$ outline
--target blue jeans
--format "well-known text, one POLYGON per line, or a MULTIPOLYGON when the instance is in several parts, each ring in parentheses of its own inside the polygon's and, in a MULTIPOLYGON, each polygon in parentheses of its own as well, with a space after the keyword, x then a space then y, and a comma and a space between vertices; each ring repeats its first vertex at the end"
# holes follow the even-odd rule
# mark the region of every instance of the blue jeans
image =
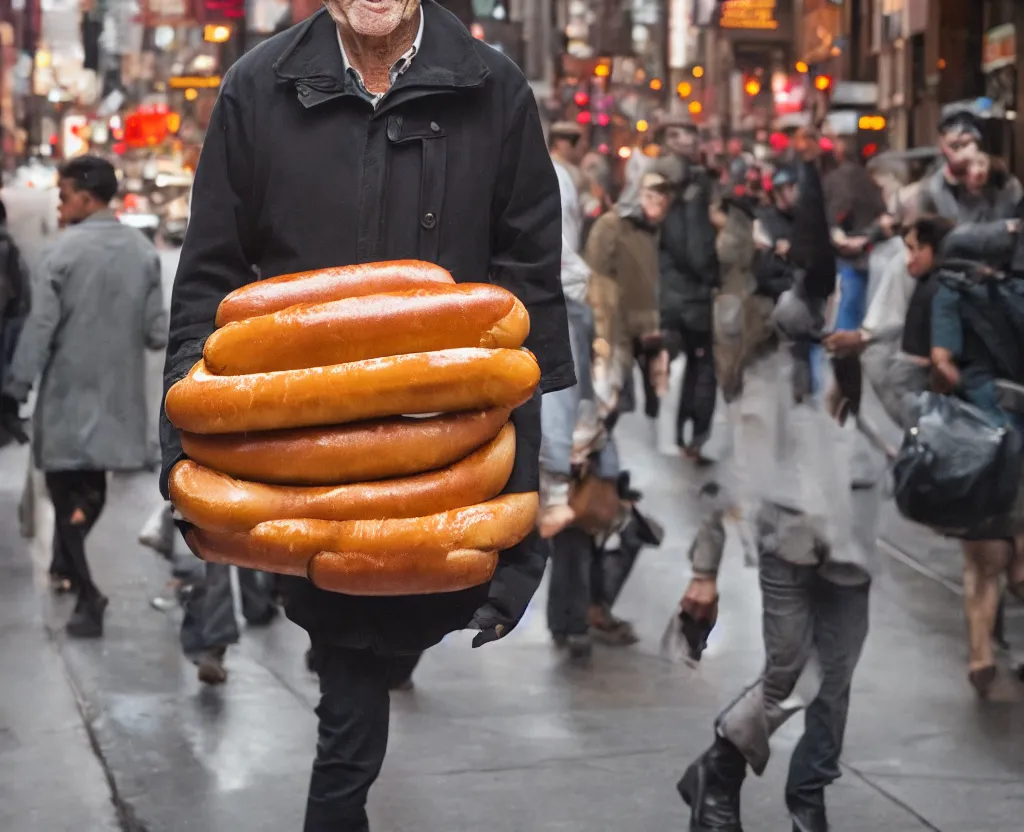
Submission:
POLYGON ((839 331, 855 331, 861 327, 867 311, 867 294, 869 277, 867 270, 858 269, 848 262, 840 260, 838 265, 840 284, 840 298, 835 329, 839 331))

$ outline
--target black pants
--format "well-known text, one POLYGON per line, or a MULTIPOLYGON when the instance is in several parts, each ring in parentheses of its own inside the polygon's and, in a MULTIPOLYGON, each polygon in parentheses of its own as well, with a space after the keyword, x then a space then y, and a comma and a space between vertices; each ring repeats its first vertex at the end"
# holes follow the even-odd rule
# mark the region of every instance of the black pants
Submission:
POLYGON ((589 630, 587 614, 591 599, 590 575, 593 552, 593 538, 581 529, 571 527, 554 536, 550 563, 550 578, 547 613, 549 631, 555 635, 586 635, 589 630))
POLYGON ((304 832, 368 832, 369 828, 365 807, 369 790, 381 771, 387 746, 389 723, 389 680, 409 665, 417 657, 397 656, 380 656, 368 650, 353 650, 318 644, 313 645, 313 669, 319 674, 321 698, 316 712, 319 719, 317 751, 312 771, 304 828, 304 832))
POLYGON ((656 419, 659 413, 660 401, 657 390, 655 389, 651 375, 651 365, 663 349, 660 344, 649 347, 644 345, 638 338, 634 342, 634 354, 642 375, 644 399, 644 413, 649 418, 656 419))
POLYGON ((643 544, 639 539, 636 521, 631 521, 620 534, 618 548, 592 552, 590 579, 591 601, 596 605, 611 610, 631 573, 643 544))
POLYGON ((712 335, 710 331, 696 331, 684 328, 679 330, 680 346, 686 362, 677 421, 677 444, 681 447, 691 446, 697 448, 703 445, 709 437, 715 405, 717 384, 712 345, 712 335), (685 427, 688 422, 692 422, 692 438, 688 444, 685 440, 685 427))
POLYGON ((97 521, 105 504, 106 492, 106 472, 89 470, 45 472, 45 482, 55 510, 55 523, 52 559, 50 569, 51 574, 69 578, 81 599, 87 601, 98 596, 99 592, 92 579, 84 547, 86 537, 97 521), (74 517, 79 509, 82 516, 74 517))

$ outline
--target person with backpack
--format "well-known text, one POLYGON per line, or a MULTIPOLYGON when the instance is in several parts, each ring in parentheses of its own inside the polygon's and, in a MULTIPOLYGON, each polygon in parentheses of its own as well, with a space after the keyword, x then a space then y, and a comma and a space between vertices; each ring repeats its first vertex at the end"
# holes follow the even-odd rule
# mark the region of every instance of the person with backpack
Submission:
MULTIPOLYGON (((962 263, 948 261, 938 275, 930 312, 930 352, 935 389, 965 400, 1008 429, 1024 433, 1024 321, 1024 274, 999 272, 986 264, 962 263)), ((974 527, 951 535, 963 540, 964 562, 964 601, 969 643, 968 679, 980 697, 987 697, 998 675, 991 644, 1000 604, 1000 580, 1005 574, 1009 590, 1024 600, 1024 489, 1018 484, 1016 499, 1009 511, 980 519, 974 527)), ((1014 449, 1004 444, 1004 453, 1021 454, 1019 441, 1014 449)))

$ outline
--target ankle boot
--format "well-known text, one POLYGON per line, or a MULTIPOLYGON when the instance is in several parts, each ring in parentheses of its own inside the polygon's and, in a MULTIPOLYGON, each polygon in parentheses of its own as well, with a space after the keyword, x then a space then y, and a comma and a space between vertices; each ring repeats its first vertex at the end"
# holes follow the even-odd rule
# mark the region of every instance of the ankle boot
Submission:
POLYGON ((727 739, 717 735, 714 744, 688 768, 677 786, 680 795, 691 809, 690 832, 742 832, 740 816, 740 793, 746 770, 746 761, 741 752, 727 739))
POLYGON ((69 637, 78 638, 98 638, 103 636, 103 625, 105 610, 108 604, 108 599, 101 595, 93 595, 86 597, 80 595, 73 612, 66 626, 66 632, 69 637))

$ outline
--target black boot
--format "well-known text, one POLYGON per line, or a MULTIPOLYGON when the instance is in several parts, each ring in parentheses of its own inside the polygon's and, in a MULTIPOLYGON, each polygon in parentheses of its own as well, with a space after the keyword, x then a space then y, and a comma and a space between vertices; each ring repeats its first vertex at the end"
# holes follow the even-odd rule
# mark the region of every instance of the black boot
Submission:
POLYGON ((793 832, 828 832, 829 826, 824 805, 799 804, 801 805, 792 804, 790 808, 790 813, 793 820, 793 832))
POLYGON ((740 816, 740 791, 745 776, 747 763, 741 752, 725 738, 716 735, 715 743, 696 761, 687 770, 677 786, 679 793, 691 810, 690 832, 742 832, 740 816))
POLYGON ((108 604, 108 599, 101 595, 92 595, 85 597, 80 595, 73 612, 66 626, 66 632, 69 637, 78 638, 100 638, 103 634, 103 625, 105 610, 108 604))

